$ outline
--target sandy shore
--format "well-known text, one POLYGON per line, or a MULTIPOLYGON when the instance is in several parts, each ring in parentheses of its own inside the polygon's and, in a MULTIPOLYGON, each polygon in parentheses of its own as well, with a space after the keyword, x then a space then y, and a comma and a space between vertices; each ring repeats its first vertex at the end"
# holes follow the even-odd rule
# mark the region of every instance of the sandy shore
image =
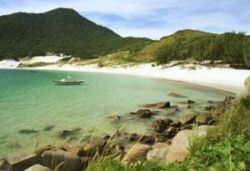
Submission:
POLYGON ((96 65, 85 65, 79 66, 66 64, 61 66, 57 65, 53 65, 34 68, 34 69, 49 70, 79 71, 86 72, 95 72, 117 74, 121 74, 139 76, 156 78, 186 82, 200 85, 229 91, 235 93, 239 93, 244 90, 244 81, 250 74, 250 70, 235 69, 231 68, 223 67, 211 67, 196 65, 192 65, 192 70, 189 65, 180 65, 172 67, 168 67, 158 66, 153 67, 152 64, 142 64, 134 66, 128 67, 123 67, 119 66, 113 67, 105 67, 101 68, 96 65), (197 69, 193 69, 194 67, 197 69))
POLYGON ((12 60, 6 60, 0 61, 0 68, 17 68, 20 63, 29 64, 40 62, 47 63, 49 64, 54 63, 53 65, 49 65, 40 67, 27 68, 29 69, 50 70, 77 71, 88 72, 95 72, 117 74, 121 74, 139 76, 156 78, 187 82, 204 86, 220 89, 231 92, 235 93, 239 93, 244 90, 244 81, 250 74, 250 70, 236 69, 231 68, 227 67, 212 67, 197 65, 180 65, 171 67, 157 66, 152 66, 152 64, 143 64, 127 67, 121 66, 103 67, 101 68, 97 66, 97 64, 88 65, 84 65, 56 64, 62 57, 54 56, 48 56, 42 57, 38 56, 40 57, 35 57, 21 61, 17 62, 12 60))

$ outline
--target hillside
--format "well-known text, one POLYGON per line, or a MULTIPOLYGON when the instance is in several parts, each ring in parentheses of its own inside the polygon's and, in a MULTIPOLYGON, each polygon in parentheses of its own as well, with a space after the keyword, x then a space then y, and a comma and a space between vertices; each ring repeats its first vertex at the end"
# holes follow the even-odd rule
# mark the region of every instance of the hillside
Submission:
POLYGON ((147 46, 138 53, 138 58, 144 61, 156 61, 160 64, 168 63, 173 60, 182 60, 193 59, 199 61, 209 60, 213 61, 220 60, 223 62, 238 66, 250 66, 250 41, 249 36, 247 36, 242 32, 237 33, 235 32, 229 32, 221 34, 216 34, 210 33, 194 30, 181 30, 169 36, 163 37, 159 42, 155 42, 147 46))
POLYGON ((91 58, 117 51, 118 50, 125 50, 136 51, 141 49, 147 44, 151 42, 151 40, 142 38, 123 38, 109 29, 99 25, 83 17, 75 11, 71 9, 59 8, 48 12, 39 14, 25 13, 17 13, 0 17, 0 59, 7 58, 16 58, 28 56, 43 55, 49 52, 69 54, 73 56, 85 58, 91 58))

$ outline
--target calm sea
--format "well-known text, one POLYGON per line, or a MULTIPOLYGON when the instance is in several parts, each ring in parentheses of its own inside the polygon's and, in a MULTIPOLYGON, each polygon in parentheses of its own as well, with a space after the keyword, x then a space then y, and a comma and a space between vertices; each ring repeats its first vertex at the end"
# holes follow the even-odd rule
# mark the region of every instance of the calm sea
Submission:
POLYGON ((38 146, 51 143, 56 144, 66 142, 58 137, 58 132, 62 130, 71 130, 77 128, 81 129, 78 137, 71 143, 79 143, 80 139, 88 135, 100 135, 112 132, 122 126, 126 131, 142 133, 146 132, 151 120, 145 121, 140 121, 132 119, 125 119, 121 123, 113 124, 107 121, 106 117, 112 115, 119 115, 127 117, 129 112, 137 110, 143 104, 170 100, 172 104, 181 105, 177 103, 186 99, 183 99, 170 97, 167 95, 171 92, 179 93, 191 99, 201 103, 211 100, 215 101, 224 99, 229 93, 225 92, 193 85, 177 82, 130 76, 93 73, 54 71, 5 70, 0 70, 0 158, 7 157, 33 150, 38 146), (77 86, 59 86, 54 84, 52 80, 64 78, 69 75, 78 79, 84 79, 87 83, 77 86), (18 132, 23 129, 37 131, 36 133, 24 134, 18 132), (51 126, 51 130, 43 131, 46 126, 51 126))

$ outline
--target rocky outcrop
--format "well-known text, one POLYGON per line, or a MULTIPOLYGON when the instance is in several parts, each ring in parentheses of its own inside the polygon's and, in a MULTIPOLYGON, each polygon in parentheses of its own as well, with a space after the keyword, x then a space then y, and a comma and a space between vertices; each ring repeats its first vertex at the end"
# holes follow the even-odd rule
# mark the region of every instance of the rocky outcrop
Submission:
POLYGON ((165 159, 165 163, 169 164, 170 163, 182 161, 186 160, 185 159, 189 154, 189 149, 192 144, 193 140, 198 137, 205 137, 207 134, 207 130, 213 127, 211 126, 201 126, 197 127, 192 130, 185 130, 178 132, 178 133, 173 139, 170 147, 165 159))
POLYGON ((122 163, 126 165, 137 162, 138 161, 145 160, 146 158, 146 156, 149 150, 151 150, 151 146, 143 144, 140 144, 138 143, 134 145, 127 153, 122 160, 122 163))

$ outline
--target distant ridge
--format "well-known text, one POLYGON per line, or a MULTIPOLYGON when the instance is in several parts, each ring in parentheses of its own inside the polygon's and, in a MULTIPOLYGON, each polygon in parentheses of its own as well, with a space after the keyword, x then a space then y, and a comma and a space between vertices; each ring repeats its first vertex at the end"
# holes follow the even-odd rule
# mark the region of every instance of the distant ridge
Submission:
POLYGON ((149 39, 143 38, 123 38, 108 28, 98 25, 84 17, 74 10, 66 8, 58 8, 47 12, 38 14, 32 13, 26 13, 20 12, 9 15, 0 16, 0 59, 7 58, 18 58, 28 56, 44 55, 48 52, 58 53, 62 53, 78 57, 87 58, 92 58, 120 50, 124 50, 137 51, 143 48, 147 44, 153 42, 149 39))

